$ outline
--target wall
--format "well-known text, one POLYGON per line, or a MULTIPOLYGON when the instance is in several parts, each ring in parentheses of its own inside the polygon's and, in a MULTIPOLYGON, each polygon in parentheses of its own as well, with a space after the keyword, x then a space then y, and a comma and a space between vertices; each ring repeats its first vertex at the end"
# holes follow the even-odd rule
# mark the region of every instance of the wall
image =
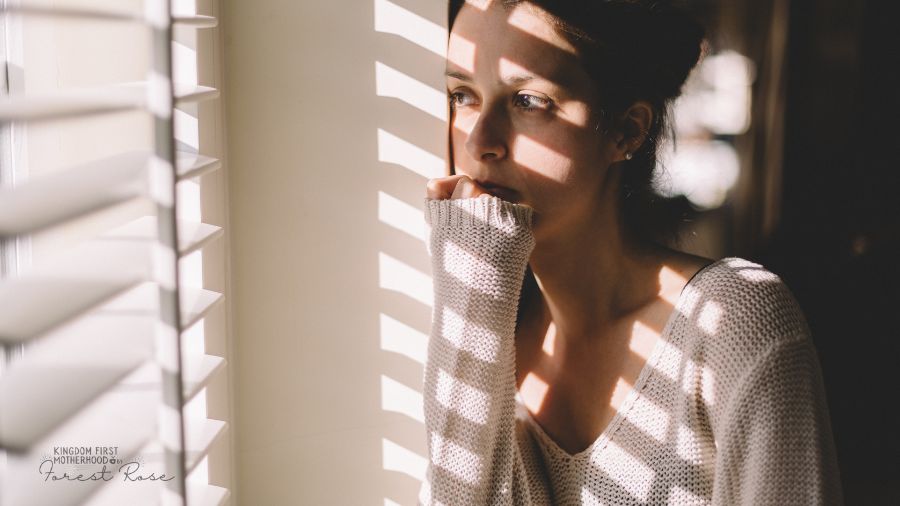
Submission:
POLYGON ((444 1, 297 2, 290 0, 224 1, 226 111, 228 123, 232 297, 235 348, 237 504, 413 504, 425 469, 425 436, 421 418, 422 365, 431 315, 430 274, 421 212, 426 180, 443 172, 445 98, 443 88, 444 1), (389 95, 403 95, 408 103, 389 95))

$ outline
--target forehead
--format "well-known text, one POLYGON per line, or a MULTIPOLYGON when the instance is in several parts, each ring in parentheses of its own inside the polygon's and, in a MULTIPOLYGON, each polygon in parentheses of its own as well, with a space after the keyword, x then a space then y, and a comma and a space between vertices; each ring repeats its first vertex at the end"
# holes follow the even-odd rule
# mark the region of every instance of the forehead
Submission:
POLYGON ((498 0, 491 2, 464 4, 453 25, 448 46, 448 69, 481 76, 488 75, 501 78, 510 73, 527 73, 562 84, 572 84, 581 70, 576 49, 557 32, 546 15, 539 8, 527 3, 521 3, 509 8, 502 6, 498 0))

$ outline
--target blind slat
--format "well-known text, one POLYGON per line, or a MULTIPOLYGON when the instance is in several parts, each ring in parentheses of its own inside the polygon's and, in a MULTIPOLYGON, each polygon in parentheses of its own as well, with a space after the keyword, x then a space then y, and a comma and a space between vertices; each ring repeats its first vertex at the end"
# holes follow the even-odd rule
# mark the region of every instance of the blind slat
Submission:
POLYGON ((49 432, 148 360, 153 357, 155 320, 151 317, 143 317, 131 315, 93 314, 67 325, 31 346, 26 355, 13 363, 0 379, 0 405, 4 406, 0 414, 0 446, 15 452, 25 452, 49 432))
MULTIPOLYGON (((5 406, 0 416, 0 446, 22 452, 48 431, 63 421, 81 406, 102 393, 135 368, 149 356, 153 343, 153 317, 157 310, 158 290, 153 282, 144 282, 109 301, 94 312, 60 328, 36 343, 25 358, 18 361, 0 379, 0 405, 5 406), (60 385, 75 388, 77 393, 61 397, 57 391, 60 385)), ((183 367, 185 404, 198 393, 224 364, 224 359, 209 355, 186 357, 183 367)), ((188 328, 206 315, 222 298, 221 294, 206 289, 182 289, 182 328, 188 328)), ((148 385, 155 380, 151 378, 136 378, 148 385)))
POLYGON ((76 414, 72 419, 49 434, 27 454, 8 454, 6 475, 8 479, 0 491, 0 504, 22 506, 57 506, 80 505, 90 495, 105 485, 103 481, 74 481, 62 480, 50 483, 44 481, 44 476, 37 473, 35 467, 53 447, 71 445, 118 446, 117 456, 127 462, 139 454, 140 449, 155 440, 157 428, 157 414, 160 398, 158 365, 151 359, 129 376, 155 375, 157 379, 155 384, 136 389, 127 379, 105 393, 76 414))
MULTIPOLYGON (((189 475, 209 452, 211 446, 223 433, 227 427, 226 422, 210 419, 196 421, 187 427, 186 437, 187 451, 187 471, 189 475)), ((154 491, 157 495, 162 489, 152 484, 121 483, 117 481, 104 487, 88 501, 87 506, 108 506, 135 505, 144 504, 149 497, 154 497, 154 491)), ((194 505, 214 504, 218 505, 225 496, 221 492, 225 490, 218 487, 206 490, 207 484, 197 488, 197 496, 192 498, 189 504, 194 505)), ((156 468, 163 458, 163 451, 161 445, 156 441, 151 441, 138 452, 142 462, 156 468)))
POLYGON ((175 15, 173 18, 173 22, 175 26, 191 27, 196 28, 213 28, 218 26, 218 19, 212 16, 196 15, 189 16, 175 15))
MULTIPOLYGON (((0 454, 6 458, 1 477, 0 504, 32 505, 53 504, 157 504, 161 498, 187 493, 189 504, 221 504, 230 495, 226 489, 184 481, 228 428, 224 420, 189 421, 179 409, 199 394, 225 365, 224 358, 178 351, 184 331, 208 315, 224 297, 215 291, 182 287, 181 258, 203 248, 224 234, 220 226, 175 219, 178 188, 171 185, 219 169, 222 163, 216 158, 172 150, 177 142, 170 108, 218 98, 220 92, 212 87, 174 82, 171 97, 167 85, 173 73, 173 27, 212 28, 219 24, 214 16, 172 14, 168 0, 145 0, 142 11, 125 11, 115 2, 107 3, 111 10, 34 4, 22 0, 0 7, 0 13, 77 21, 120 21, 150 27, 152 58, 148 80, 83 88, 66 87, 81 80, 59 79, 59 91, 21 94, 0 98, 0 122, 43 122, 130 111, 151 113, 154 151, 131 152, 63 169, 13 188, 0 189, 0 239, 12 239, 47 230, 53 247, 101 226, 106 232, 50 263, 20 277, 0 281, 0 343, 29 343, 25 353, 11 362, 0 377, 0 454), (56 445, 116 446, 121 459, 130 459, 143 449, 157 448, 158 464, 178 477, 155 490, 108 486, 105 481, 62 480, 49 483, 33 466, 56 445), (162 222, 152 215, 132 220, 134 206, 113 207, 145 196, 151 199, 162 222), (119 250, 125 243, 135 253, 131 262, 109 257, 107 251, 119 250), (156 171, 167 166, 152 164, 154 157, 167 159, 174 154, 174 175, 156 171), (86 252, 98 253, 93 262, 84 262, 86 252), (184 451, 176 438, 184 436, 184 451)), ((77 68, 73 51, 56 50, 57 66, 77 68)), ((180 66, 175 74, 192 83, 197 75, 186 75, 180 66)), ((184 32, 174 32, 180 41, 184 32)))
POLYGON ((0 237, 9 237, 38 231, 146 194, 147 188, 147 165, 151 155, 145 151, 131 151, 56 171, 45 176, 29 180, 17 187, 0 189, 0 237))
POLYGON ((187 356, 183 362, 184 394, 185 405, 198 394, 203 388, 207 386, 214 376, 221 370, 223 370, 226 362, 224 358, 212 355, 203 355, 198 357, 194 356, 187 356))
MULTIPOLYGON (((111 113, 132 110, 149 109, 147 82, 140 81, 132 83, 123 83, 115 85, 81 89, 71 89, 49 93, 13 96, 0 100, 0 121, 39 121, 111 113)), ((175 101, 179 105, 214 99, 219 96, 219 91, 212 87, 180 83, 174 83, 175 101)))
POLYGON ((188 482, 188 496, 189 504, 193 506, 222 506, 230 496, 229 491, 225 488, 193 482, 188 482))
MULTIPOLYGON (((124 313, 137 313, 154 314, 158 306, 159 294, 157 285, 152 282, 144 282, 123 294, 104 306, 107 310, 124 313)), ((186 329, 202 318, 219 302, 224 299, 222 294, 214 291, 197 288, 181 288, 181 326, 186 329)))
POLYGON ((220 91, 212 87, 196 85, 192 85, 179 83, 175 83, 174 87, 176 99, 176 104, 181 105, 188 103, 203 101, 218 98, 220 91))
MULTIPOLYGON (((223 232, 221 227, 208 224, 182 220, 178 220, 178 251, 181 258, 203 247, 210 242, 221 236, 223 232)), ((156 241, 157 229, 157 216, 149 215, 137 219, 111 231, 104 236, 111 239, 123 239, 149 241, 156 241)))
MULTIPOLYGON (((206 386, 219 371, 224 369, 226 362, 224 358, 214 355, 184 354, 182 361, 182 375, 184 384, 183 401, 185 405, 189 402, 206 386)), ((158 374, 154 375, 152 371, 144 371, 144 375, 134 374, 124 381, 126 387, 137 388, 144 388, 148 385, 155 385, 159 383, 158 374)))
POLYGON ((0 306, 3 310, 0 314, 0 344, 19 344, 35 338, 53 328, 86 312, 114 296, 136 285, 141 279, 124 276, 118 280, 82 279, 65 279, 42 276, 18 277, 0 283, 0 306))
MULTIPOLYGON (((142 12, 90 9, 70 7, 31 5, 25 4, 0 6, 0 14, 39 17, 63 18, 106 21, 118 21, 148 23, 142 12)), ((217 17, 198 15, 173 15, 172 21, 175 26, 198 28, 212 28, 218 25, 217 17)))
POLYGON ((193 153, 178 151, 176 155, 177 172, 179 181, 200 176, 212 171, 217 170, 221 167, 221 162, 219 159, 193 153))
MULTIPOLYGON (((0 282, 0 307, 5 308, 0 314, 0 343, 17 344, 34 339, 62 324, 83 315, 102 304, 103 312, 154 314, 159 292, 155 284, 146 280, 149 273, 149 257, 134 252, 147 252, 147 248, 135 248, 135 239, 142 237, 138 233, 127 235, 123 233, 114 239, 127 239, 122 248, 111 248, 109 244, 101 246, 102 241, 95 241, 76 250, 76 254, 67 255, 58 264, 29 275, 0 282), (80 256, 90 260, 74 260, 80 256)), ((183 288, 182 307, 182 326, 188 327, 202 318, 223 298, 221 294, 210 290, 183 288)), ((223 234, 221 228, 210 225, 193 223, 196 227, 182 226, 178 232, 185 240, 178 246, 182 256, 197 250, 223 234)), ((147 223, 141 223, 139 227, 147 227, 147 223)), ((142 234, 148 230, 136 230, 142 234)))
POLYGON ((207 456, 213 443, 224 433, 227 427, 227 423, 223 421, 213 419, 197 420, 186 419, 186 438, 187 450, 186 454, 187 462, 187 471, 189 474, 193 471, 203 458, 207 456))

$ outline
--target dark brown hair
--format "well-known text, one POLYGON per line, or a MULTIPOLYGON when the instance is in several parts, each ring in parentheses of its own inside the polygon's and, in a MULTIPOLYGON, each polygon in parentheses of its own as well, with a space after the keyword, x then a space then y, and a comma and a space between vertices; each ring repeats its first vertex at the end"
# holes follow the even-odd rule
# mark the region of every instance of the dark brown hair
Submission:
MULTIPOLYGON (((640 148, 624 164, 620 189, 621 215, 625 232, 637 246, 648 241, 672 245, 676 243, 680 222, 692 215, 692 209, 684 197, 665 198, 655 192, 652 185, 658 150, 667 133, 674 143, 674 131, 669 124, 671 102, 680 95, 683 84, 700 57, 705 35, 705 29, 687 10, 667 1, 627 0, 501 0, 507 9, 526 2, 539 7, 551 15, 549 20, 560 34, 578 49, 580 62, 596 84, 599 93, 602 122, 598 127, 606 131, 618 128, 616 121, 635 101, 646 100, 653 109, 653 121, 640 148)), ((450 28, 466 0, 450 0, 448 14, 450 28)))
MULTIPOLYGON (((653 109, 653 119, 644 141, 631 159, 621 163, 620 216, 627 239, 636 246, 654 242, 672 246, 677 245, 681 221, 689 221, 696 212, 683 196, 669 198, 658 195, 653 186, 659 148, 667 136, 675 143, 674 130, 669 123, 672 102, 681 94, 681 89, 704 50, 705 28, 687 9, 670 1, 648 0, 501 0, 507 10, 525 2, 544 9, 557 32, 577 48, 580 62, 597 87, 602 120, 598 128, 605 132, 621 127, 616 121, 637 100, 647 101, 653 109)), ((538 288, 529 267, 524 280, 522 301, 530 301, 529 294, 538 288)), ((450 0, 447 8, 450 28, 466 0, 450 0)), ((526 306, 520 302, 519 321, 526 306)), ((453 173, 452 159, 449 172, 453 173)))

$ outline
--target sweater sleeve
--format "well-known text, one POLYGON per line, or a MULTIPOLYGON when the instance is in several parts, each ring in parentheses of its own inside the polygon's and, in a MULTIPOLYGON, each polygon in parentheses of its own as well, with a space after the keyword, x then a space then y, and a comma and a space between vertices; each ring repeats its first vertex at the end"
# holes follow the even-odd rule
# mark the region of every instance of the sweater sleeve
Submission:
POLYGON ((426 243, 432 266, 434 298, 431 330, 424 373, 423 398, 428 457, 426 476, 419 493, 419 504, 512 505, 514 494, 513 487, 523 486, 520 474, 516 469, 518 447, 515 438, 515 324, 521 287, 527 263, 535 243, 531 230, 532 208, 489 196, 477 198, 425 200, 425 218, 428 230, 426 243))
POLYGON ((792 338, 776 341, 759 357, 737 385, 722 419, 714 430, 717 449, 713 490, 713 504, 717 506, 732 505, 772 505, 793 504, 816 505, 842 505, 843 501, 836 456, 820 368, 812 342, 807 334, 802 333, 792 338))

